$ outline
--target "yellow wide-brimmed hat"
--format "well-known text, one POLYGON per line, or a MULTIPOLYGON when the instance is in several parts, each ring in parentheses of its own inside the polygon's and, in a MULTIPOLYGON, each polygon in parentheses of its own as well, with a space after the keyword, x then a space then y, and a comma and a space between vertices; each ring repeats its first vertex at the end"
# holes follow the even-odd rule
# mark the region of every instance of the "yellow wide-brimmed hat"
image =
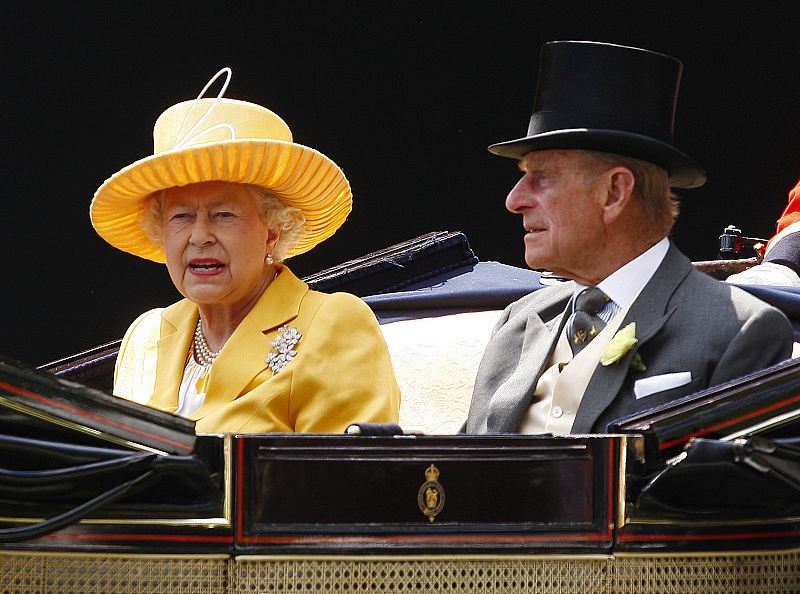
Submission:
POLYGON ((304 253, 332 235, 344 222, 352 208, 352 192, 343 172, 332 160, 314 149, 293 142, 290 128, 277 114, 256 104, 218 97, 196 99, 174 105, 161 114, 154 126, 154 154, 133 163, 108 178, 96 191, 90 207, 91 222, 98 234, 113 246, 140 257, 163 263, 165 259, 164 250, 147 236, 140 222, 147 198, 155 192, 172 187, 207 181, 220 181, 250 184, 268 189, 288 205, 300 209, 305 215, 304 231, 297 243, 289 249, 287 257, 304 253))

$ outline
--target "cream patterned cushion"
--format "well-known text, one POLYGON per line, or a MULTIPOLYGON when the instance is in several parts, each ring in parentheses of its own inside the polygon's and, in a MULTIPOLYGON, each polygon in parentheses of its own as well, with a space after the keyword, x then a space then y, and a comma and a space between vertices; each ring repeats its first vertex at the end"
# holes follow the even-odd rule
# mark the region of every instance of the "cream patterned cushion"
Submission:
POLYGON ((401 321, 380 326, 387 342, 401 391, 400 424, 406 432, 418 432, 428 434, 455 434, 466 419, 478 366, 491 333, 501 311, 483 311, 401 321))

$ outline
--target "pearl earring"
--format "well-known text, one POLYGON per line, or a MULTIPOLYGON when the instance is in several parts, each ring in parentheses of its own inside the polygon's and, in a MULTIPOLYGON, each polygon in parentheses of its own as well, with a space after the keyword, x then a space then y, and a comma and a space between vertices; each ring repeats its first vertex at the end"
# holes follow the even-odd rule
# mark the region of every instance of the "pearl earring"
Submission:
POLYGON ((268 254, 265 258, 265 263, 268 265, 272 265, 274 264, 274 260, 271 254, 268 254))

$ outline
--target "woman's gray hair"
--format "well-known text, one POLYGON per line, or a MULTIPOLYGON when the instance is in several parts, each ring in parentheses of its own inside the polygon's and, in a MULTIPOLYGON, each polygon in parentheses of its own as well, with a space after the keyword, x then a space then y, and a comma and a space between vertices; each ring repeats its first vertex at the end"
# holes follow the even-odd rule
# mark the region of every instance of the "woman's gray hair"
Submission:
MULTIPOLYGON (((286 259, 288 252, 300 239, 304 230, 305 217, 300 209, 284 204, 277 195, 266 189, 249 184, 242 184, 250 190, 261 211, 264 220, 272 231, 279 231, 280 235, 272 256, 275 262, 281 262, 286 259)), ((140 219, 140 224, 150 240, 162 247, 162 211, 164 198, 166 190, 161 190, 148 197, 140 219)))

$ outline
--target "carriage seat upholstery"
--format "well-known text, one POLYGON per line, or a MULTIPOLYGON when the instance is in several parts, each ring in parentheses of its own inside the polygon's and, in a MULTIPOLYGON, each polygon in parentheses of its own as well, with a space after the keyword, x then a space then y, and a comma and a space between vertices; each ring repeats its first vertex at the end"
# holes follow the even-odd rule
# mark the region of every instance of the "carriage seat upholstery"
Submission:
POLYGON ((407 320, 383 324, 381 328, 387 343, 402 396, 399 423, 405 433, 444 434, 456 433, 466 420, 477 370, 487 342, 502 310, 489 310, 407 320))

